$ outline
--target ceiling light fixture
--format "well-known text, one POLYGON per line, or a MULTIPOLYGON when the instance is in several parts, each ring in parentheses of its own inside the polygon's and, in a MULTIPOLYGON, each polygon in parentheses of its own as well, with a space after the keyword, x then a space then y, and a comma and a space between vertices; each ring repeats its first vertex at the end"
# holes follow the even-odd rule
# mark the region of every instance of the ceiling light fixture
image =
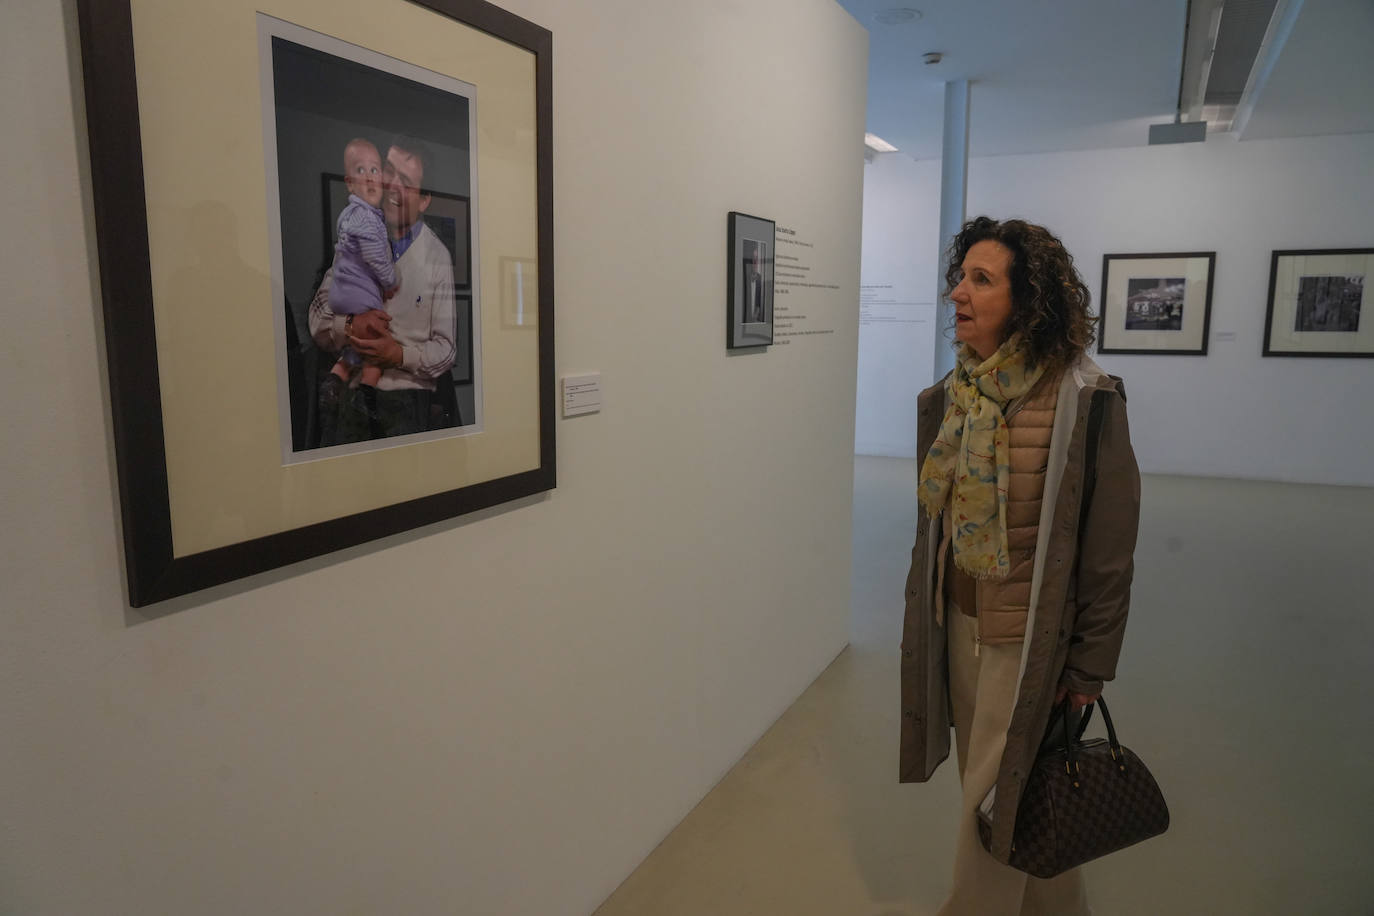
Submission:
MULTIPOLYGON (((1184 122, 1182 118, 1184 107, 1185 85, 1188 69, 1188 40, 1193 11, 1193 0, 1188 0, 1185 10, 1185 25, 1183 39, 1183 51, 1180 70, 1179 86, 1174 119, 1172 123, 1148 125, 1148 145, 1155 145, 1206 141, 1207 122, 1203 120, 1184 122)), ((1213 21, 1213 27, 1219 20, 1219 7, 1213 21)), ((1214 36, 1209 35, 1209 45, 1214 45, 1214 36)), ((1210 68, 1210 61, 1204 68, 1204 80, 1206 70, 1210 68)))
POLYGON ((891 8, 877 12, 873 16, 874 20, 883 25, 897 25, 915 22, 922 18, 923 14, 919 9, 909 8, 891 8))

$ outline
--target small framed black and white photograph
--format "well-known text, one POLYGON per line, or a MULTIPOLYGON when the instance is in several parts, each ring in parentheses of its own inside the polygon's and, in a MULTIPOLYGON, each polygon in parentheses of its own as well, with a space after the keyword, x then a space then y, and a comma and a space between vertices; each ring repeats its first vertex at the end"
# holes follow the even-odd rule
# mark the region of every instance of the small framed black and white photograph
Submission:
POLYGON ((731 211, 728 220, 727 267, 727 348, 733 349, 769 346, 773 341, 773 319, 775 232, 775 221, 731 211))
POLYGON ((1211 305, 1215 252, 1154 254, 1108 254, 1104 256, 1103 278, 1100 301, 1099 353, 1206 355, 1211 305))
POLYGON ((1374 248, 1356 249, 1285 250, 1272 252, 1263 356, 1347 357, 1374 357, 1374 315, 1362 312, 1366 301, 1366 280, 1374 271, 1374 248))

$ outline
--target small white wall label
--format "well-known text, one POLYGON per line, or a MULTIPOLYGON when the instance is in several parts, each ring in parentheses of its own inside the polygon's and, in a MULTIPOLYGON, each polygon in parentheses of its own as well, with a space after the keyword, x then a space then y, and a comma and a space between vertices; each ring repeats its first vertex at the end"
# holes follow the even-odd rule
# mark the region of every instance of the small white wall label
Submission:
POLYGON ((568 417, 600 411, 602 403, 601 382, 600 372, 580 375, 563 377, 563 416, 568 417))

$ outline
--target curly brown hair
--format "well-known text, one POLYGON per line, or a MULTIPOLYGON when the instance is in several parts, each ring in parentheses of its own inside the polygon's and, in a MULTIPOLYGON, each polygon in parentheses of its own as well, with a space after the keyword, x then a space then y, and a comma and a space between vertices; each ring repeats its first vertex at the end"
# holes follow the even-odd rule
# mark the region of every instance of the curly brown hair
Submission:
POLYGON ((1029 364, 1044 367, 1049 375, 1064 369, 1093 342, 1097 317, 1090 312, 1091 294, 1074 266, 1073 259, 1060 240, 1042 226, 1017 219, 999 221, 981 215, 967 222, 955 237, 948 250, 945 297, 949 297, 962 278, 962 263, 970 247, 987 239, 1004 245, 1012 254, 1011 278, 1012 312, 1008 320, 1007 337, 1019 331, 1027 342, 1029 364))

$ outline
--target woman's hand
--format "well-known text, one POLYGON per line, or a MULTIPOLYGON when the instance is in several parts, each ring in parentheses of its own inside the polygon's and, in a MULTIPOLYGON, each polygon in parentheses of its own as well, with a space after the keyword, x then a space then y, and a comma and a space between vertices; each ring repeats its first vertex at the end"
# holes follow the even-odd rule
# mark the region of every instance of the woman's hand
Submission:
POLYGON ((1063 701, 1066 696, 1070 697, 1071 705, 1072 710, 1076 710, 1096 701, 1100 698, 1100 694, 1094 695, 1078 693, 1070 693, 1066 687, 1060 686, 1057 691, 1055 699, 1056 704, 1063 701))

